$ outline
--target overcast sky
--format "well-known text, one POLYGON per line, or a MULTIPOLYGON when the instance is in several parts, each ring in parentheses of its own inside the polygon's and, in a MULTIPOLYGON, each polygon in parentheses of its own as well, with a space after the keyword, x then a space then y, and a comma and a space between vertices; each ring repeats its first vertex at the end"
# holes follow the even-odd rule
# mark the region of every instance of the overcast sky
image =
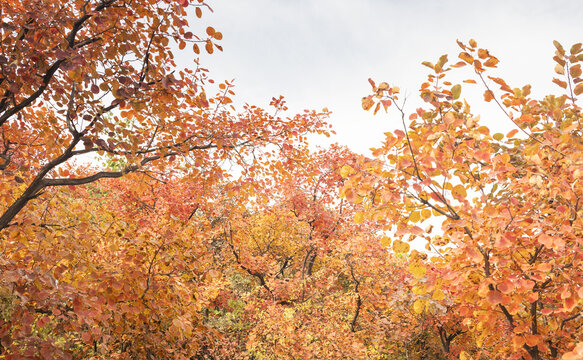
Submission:
MULTIPOLYGON (((529 83, 533 85, 533 94, 540 95, 558 90, 550 81, 554 77, 552 56, 555 51, 551 41, 557 39, 568 49, 573 43, 583 41, 583 1, 574 0, 532 1, 492 0, 485 1, 427 0, 421 1, 375 0, 216 0, 209 2, 215 13, 205 12, 202 23, 193 20, 192 24, 211 25, 223 33, 224 52, 202 57, 202 61, 216 80, 235 79, 237 102, 267 106, 271 97, 285 95, 292 111, 328 107, 334 114, 330 120, 338 133, 334 140, 358 152, 367 153, 369 148, 379 145, 383 138, 383 133, 398 124, 397 113, 373 116, 361 109, 361 98, 370 93, 368 78, 398 86, 408 95, 408 113, 423 104, 417 98, 419 86, 430 70, 420 64, 426 60, 434 62, 443 54, 449 54, 450 62, 456 62, 459 51, 455 39, 467 42, 471 37, 502 61, 494 74, 505 78, 511 86, 517 87, 529 83)), ((491 103, 471 107, 477 113, 481 113, 483 123, 497 132, 511 129, 491 103)), ((469 98, 471 104, 481 103, 481 96, 469 98)), ((461 96, 473 94, 465 86, 461 96)))

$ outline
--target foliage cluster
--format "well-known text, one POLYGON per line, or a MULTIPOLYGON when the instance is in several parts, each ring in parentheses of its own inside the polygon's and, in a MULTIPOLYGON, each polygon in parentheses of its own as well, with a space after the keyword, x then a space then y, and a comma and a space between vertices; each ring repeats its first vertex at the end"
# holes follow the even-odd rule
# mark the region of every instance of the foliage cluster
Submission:
POLYGON ((396 109, 404 129, 386 133, 385 141, 369 159, 337 144, 315 151, 308 148, 307 137, 331 135, 327 109, 289 116, 284 98, 273 98, 269 110, 250 105, 238 110, 232 105, 233 83, 215 83, 196 59, 194 69, 179 69, 173 60, 178 53, 221 50, 222 33, 209 26, 201 35, 189 31, 189 16, 200 18, 211 9, 203 0, 20 0, 0 2, 0 200, 0 359, 21 359, 577 359, 583 356, 583 334, 581 330, 583 235, 583 131, 577 97, 583 92, 581 43, 566 50, 556 42, 556 83, 565 94, 532 99, 529 85, 513 89, 501 78, 485 75, 499 60, 473 41, 461 45, 460 61, 449 66, 447 56, 425 64, 432 72, 419 91, 426 105, 407 117, 397 88, 370 80, 373 93, 362 100, 364 110, 396 109), (475 77, 463 82, 485 86, 484 101, 495 102, 516 129, 505 135, 492 134, 461 97, 462 85, 449 83, 445 74, 459 67, 470 67, 475 77), (428 250, 411 249, 410 240, 425 239, 428 250))

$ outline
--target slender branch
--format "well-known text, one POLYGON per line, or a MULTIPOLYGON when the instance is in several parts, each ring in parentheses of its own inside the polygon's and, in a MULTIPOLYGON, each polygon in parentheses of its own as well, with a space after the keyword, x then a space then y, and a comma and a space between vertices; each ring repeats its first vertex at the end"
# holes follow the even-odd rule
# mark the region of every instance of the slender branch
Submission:
POLYGON ((357 295, 355 312, 354 313, 350 326, 351 332, 355 332, 356 326, 356 325, 362 304, 362 300, 359 292, 359 288, 360 282, 355 276, 354 271, 353 264, 349 262, 350 272, 351 272, 351 276, 355 285, 355 290, 354 290, 357 295))
POLYGON ((502 105, 487 84, 485 80, 480 72, 476 71, 476 72, 486 89, 491 93, 492 97, 498 106, 516 127, 533 140, 537 142, 545 147, 548 147, 559 154, 565 157, 565 154, 558 150, 548 145, 543 144, 543 142, 538 139, 521 127, 510 115, 502 105))
MULTIPOLYGON (((34 102, 47 88, 54 75, 65 61, 65 59, 61 59, 56 61, 51 65, 42 78, 42 83, 37 90, 18 104, 14 104, 12 108, 7 109, 0 117, 0 127, 11 117, 34 102)), ((90 14, 85 14, 74 23, 71 30, 66 39, 69 47, 71 48, 75 47, 76 36, 87 20, 94 16, 90 14)), ((117 0, 102 1, 98 6, 96 6, 92 13, 97 13, 114 4, 117 0)), ((10 94, 5 94, 4 99, 8 98, 10 94)))

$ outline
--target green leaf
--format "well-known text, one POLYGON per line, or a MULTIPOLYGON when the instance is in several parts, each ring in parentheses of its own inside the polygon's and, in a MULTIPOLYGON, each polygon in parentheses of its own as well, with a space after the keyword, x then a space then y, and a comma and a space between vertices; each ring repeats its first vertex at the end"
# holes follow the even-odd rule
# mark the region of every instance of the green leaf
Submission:
POLYGON ((459 98, 461 93, 461 85, 459 84, 455 84, 451 89, 452 96, 453 100, 455 100, 459 98))
POLYGON ((434 70, 434 66, 431 62, 425 61, 421 63, 423 64, 421 65, 424 65, 432 69, 433 70, 434 70))
POLYGON ((446 55, 442 55, 439 59, 436 65, 440 67, 440 68, 444 68, 443 67, 448 60, 448 56, 446 55))

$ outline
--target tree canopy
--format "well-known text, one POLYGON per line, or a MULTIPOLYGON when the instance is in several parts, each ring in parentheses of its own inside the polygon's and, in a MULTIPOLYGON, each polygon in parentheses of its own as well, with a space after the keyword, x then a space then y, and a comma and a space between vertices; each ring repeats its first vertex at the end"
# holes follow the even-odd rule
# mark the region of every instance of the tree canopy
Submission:
POLYGON ((0 359, 580 359, 583 355, 583 334, 581 328, 583 239, 583 149, 581 111, 583 45, 579 43, 567 49, 555 41, 558 94, 533 99, 530 85, 515 88, 490 73, 499 60, 472 40, 460 45, 459 61, 449 65, 447 56, 422 64, 432 70, 418 92, 424 104, 409 115, 398 87, 369 79, 372 92, 361 100, 364 110, 384 111, 403 128, 390 131, 369 157, 337 144, 314 150, 309 141, 333 134, 327 109, 290 114, 283 97, 274 97, 267 109, 252 105, 235 108, 232 82, 216 83, 195 55, 221 49, 222 33, 210 26, 195 34, 191 25, 212 10, 204 0, 69 0, 21 0, 1 2, 0 74, 0 359), (484 88, 483 101, 496 103, 501 116, 515 128, 505 135, 491 128, 473 111, 461 91, 470 86, 484 88), (193 56, 193 68, 178 67, 176 56, 193 56), (460 85, 447 80, 452 70, 469 76, 460 85))

